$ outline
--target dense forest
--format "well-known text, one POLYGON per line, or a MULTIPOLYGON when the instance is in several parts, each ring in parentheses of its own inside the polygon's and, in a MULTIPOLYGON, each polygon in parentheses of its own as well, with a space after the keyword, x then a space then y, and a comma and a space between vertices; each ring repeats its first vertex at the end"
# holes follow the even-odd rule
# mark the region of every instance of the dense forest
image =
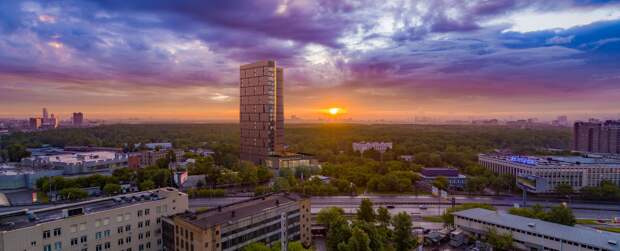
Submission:
MULTIPOLYGON (((441 154, 440 161, 451 157, 441 153, 458 153, 471 157, 480 152, 484 152, 499 148, 512 150, 518 152, 529 152, 544 148, 556 148, 565 149, 569 147, 571 135, 570 130, 562 128, 523 129, 497 126, 492 127, 444 125, 370 125, 348 124, 325 124, 297 125, 287 125, 285 133, 286 142, 292 151, 314 154, 322 161, 332 160, 342 154, 353 155, 351 143, 357 141, 389 141, 394 143, 394 149, 383 156, 385 160, 396 159, 398 155, 406 154, 427 155, 431 160, 441 154)), ((142 142, 172 142, 176 148, 203 147, 220 147, 225 146, 231 151, 238 151, 239 129, 237 124, 151 124, 129 125, 118 124, 76 129, 61 129, 27 133, 15 133, 1 139, 0 146, 5 149, 12 145, 21 145, 32 147, 48 144, 55 146, 95 146, 122 147, 142 142)), ((377 158, 377 154, 369 153, 369 158, 377 158)))
MULTIPOLYGON (((312 124, 293 124, 286 127, 285 138, 289 151, 313 154, 322 162, 322 169, 280 170, 273 189, 290 190, 316 195, 347 194, 363 191, 392 193, 412 192, 411 188, 420 180, 418 173, 422 167, 456 167, 469 176, 465 191, 475 193, 491 187, 495 192, 514 192, 514 178, 506 175, 495 175, 477 164, 477 154, 498 149, 507 149, 517 153, 531 153, 546 154, 547 148, 568 149, 571 141, 570 129, 549 127, 524 129, 499 126, 410 125, 312 124), (352 150, 352 143, 359 141, 392 141, 395 147, 380 157, 379 152, 365 151, 363 158, 352 150), (309 177, 315 173, 333 177, 329 185, 316 181, 303 181, 303 177, 309 177), (415 155, 414 160, 410 162, 400 160, 399 155, 415 155)), ((190 174, 209 174, 205 184, 230 183, 256 184, 265 179, 261 168, 239 162, 239 128, 237 124, 151 124, 129 125, 120 124, 86 128, 60 129, 27 133, 15 133, 0 139, 0 152, 5 160, 17 161, 26 154, 25 147, 35 147, 47 144, 58 147, 69 146, 95 146, 118 147, 131 151, 133 144, 151 142, 172 142, 174 147, 184 149, 200 147, 210 148, 216 152, 212 157, 200 160, 190 170, 190 174), (225 175, 228 169, 247 175, 233 179, 225 175)), ((581 191, 592 199, 620 198, 620 188, 614 185, 600 187, 589 187, 581 191), (602 191, 607 188, 613 188, 613 192, 602 191)), ((272 188, 257 186, 257 192, 262 193, 272 188)), ((576 191, 568 190, 557 193, 571 194, 576 191)))

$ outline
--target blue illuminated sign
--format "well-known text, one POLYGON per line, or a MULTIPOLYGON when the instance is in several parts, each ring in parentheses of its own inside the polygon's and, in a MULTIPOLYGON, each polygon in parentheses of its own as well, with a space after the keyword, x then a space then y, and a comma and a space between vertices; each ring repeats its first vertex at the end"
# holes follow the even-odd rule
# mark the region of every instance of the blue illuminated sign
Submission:
POLYGON ((531 159, 526 157, 516 156, 511 156, 510 159, 511 163, 512 162, 523 164, 530 165, 534 166, 537 165, 537 161, 535 159, 531 159))

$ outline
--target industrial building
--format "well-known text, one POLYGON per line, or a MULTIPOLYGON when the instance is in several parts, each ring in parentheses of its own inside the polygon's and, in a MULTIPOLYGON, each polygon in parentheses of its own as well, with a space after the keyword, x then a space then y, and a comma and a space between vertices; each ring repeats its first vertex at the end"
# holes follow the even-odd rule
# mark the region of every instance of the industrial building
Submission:
POLYGON ((296 196, 298 195, 280 194, 274 194, 255 198, 211 209, 204 212, 179 214, 164 219, 163 230, 164 250, 213 251, 241 250, 244 246, 256 242, 263 242, 267 244, 272 244, 278 241, 300 240, 306 246, 311 245, 310 200, 296 196))
POLYGON ((514 247, 520 250, 541 251, 583 251, 587 250, 602 251, 620 251, 620 235, 591 229, 572 227, 530 218, 513 215, 506 213, 478 208, 453 213, 455 227, 464 231, 477 239, 485 235, 493 228, 498 233, 509 233, 512 237, 514 247))
POLYGON ((464 188, 467 180, 467 176, 460 174, 458 169, 454 168, 447 168, 431 167, 427 167, 429 168, 424 168, 420 171, 420 175, 422 179, 428 182, 433 182, 436 178, 440 177, 445 177, 448 181, 448 186, 451 188, 456 188, 460 189, 464 188))
POLYGON ((546 193, 553 192, 556 186, 560 184, 568 184, 572 186, 574 190, 579 190, 584 187, 591 186, 598 186, 602 181, 606 180, 614 183, 620 186, 620 158, 613 156, 592 155, 576 156, 521 156, 506 154, 478 154, 478 160, 480 165, 498 174, 510 174, 516 176, 522 184, 528 186, 528 192, 539 193, 546 193))
POLYGON ((63 174, 70 175, 108 171, 120 168, 127 167, 128 154, 110 151, 93 151, 91 152, 68 152, 60 154, 43 156, 38 156, 23 158, 20 164, 20 166, 37 169, 58 169, 63 170, 63 174))
POLYGON ((172 188, 162 188, 154 190, 69 204, 64 204, 43 209, 14 211, 0 214, 0 250, 39 251, 57 251, 61 250, 98 251, 108 250, 125 251, 139 251, 162 250, 163 242, 161 238, 161 219, 167 216, 184 212, 188 209, 188 196, 172 188))

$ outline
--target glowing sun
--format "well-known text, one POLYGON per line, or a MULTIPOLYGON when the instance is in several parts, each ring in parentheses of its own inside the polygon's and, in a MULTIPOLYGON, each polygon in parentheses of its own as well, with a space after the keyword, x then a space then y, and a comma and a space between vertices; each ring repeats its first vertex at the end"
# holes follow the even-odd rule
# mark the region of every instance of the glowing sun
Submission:
POLYGON ((344 110, 342 108, 336 107, 331 107, 333 108, 328 108, 327 110, 328 114, 332 115, 336 115, 344 113, 344 110))

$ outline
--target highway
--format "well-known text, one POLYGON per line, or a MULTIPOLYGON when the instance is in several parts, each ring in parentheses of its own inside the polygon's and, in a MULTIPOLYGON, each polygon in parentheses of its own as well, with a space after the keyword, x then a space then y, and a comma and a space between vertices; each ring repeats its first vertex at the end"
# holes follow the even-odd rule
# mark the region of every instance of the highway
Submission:
MULTIPOLYGON (((411 195, 370 195, 366 196, 345 196, 311 197, 312 213, 315 214, 323 208, 335 206, 343 208, 346 213, 355 213, 362 199, 367 198, 371 199, 376 207, 380 206, 389 207, 390 213, 406 212, 413 216, 418 217, 436 215, 442 214, 445 209, 451 206, 451 199, 445 200, 439 200, 438 198, 426 195, 415 196, 411 195)), ((576 218, 603 218, 607 219, 615 217, 620 217, 620 203, 612 204, 607 204, 585 203, 584 202, 567 204, 572 208, 576 218)), ((481 203, 487 203, 493 205, 501 211, 505 211, 512 207, 515 203, 520 204, 521 200, 516 197, 454 196, 456 204, 476 202, 481 203)), ((204 198, 190 199, 189 204, 190 208, 195 209, 206 207, 211 208, 244 200, 249 199, 249 197, 223 197, 221 198, 204 198)), ((35 205, 32 206, 0 207, 0 212, 14 211, 27 208, 31 209, 43 208, 51 205, 35 205)), ((548 202, 544 201, 528 201, 528 205, 532 205, 537 203, 547 207, 558 205, 561 201, 548 202)))
MULTIPOLYGON (((445 209, 451 206, 451 199, 445 200, 440 200, 435 197, 424 195, 417 196, 409 195, 387 196, 389 195, 371 195, 367 196, 345 196, 311 197, 312 213, 317 213, 322 208, 335 206, 343 208, 346 213, 354 213, 363 198, 370 198, 376 206, 389 206, 391 213, 406 212, 415 217, 429 216, 442 214, 445 209)), ((607 218, 620 217, 620 203, 616 204, 607 204, 585 203, 584 202, 567 204, 572 208, 574 213, 577 218, 607 218)), ((475 202, 480 203, 487 203, 493 205, 501 211, 506 211, 516 203, 521 204, 520 198, 512 197, 484 197, 454 196, 456 204, 469 203, 475 202)), ((247 197, 228 197, 224 198, 203 198, 190 200, 190 208, 210 207, 214 207, 248 199, 247 197)), ((549 202, 543 201, 528 201, 528 205, 540 204, 546 207, 554 206, 560 204, 560 201, 549 202)))

